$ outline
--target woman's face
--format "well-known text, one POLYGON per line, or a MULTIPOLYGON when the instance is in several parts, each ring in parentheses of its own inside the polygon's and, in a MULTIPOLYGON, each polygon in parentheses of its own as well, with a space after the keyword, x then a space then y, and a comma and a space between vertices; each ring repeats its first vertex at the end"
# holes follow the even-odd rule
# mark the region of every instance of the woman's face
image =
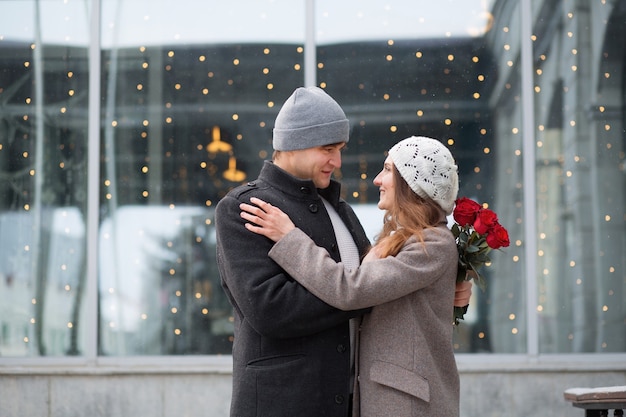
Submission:
POLYGON ((380 195, 379 196, 378 208, 382 210, 392 210, 395 199, 395 184, 393 172, 394 168, 392 161, 388 156, 384 163, 383 169, 381 171, 374 179, 373 183, 379 188, 380 195))
POLYGON ((334 170, 341 167, 341 153, 345 148, 346 144, 344 142, 300 150, 282 152, 280 157, 275 161, 276 165, 298 178, 306 180, 312 180, 317 188, 322 189, 327 188, 330 184, 331 178, 334 170))

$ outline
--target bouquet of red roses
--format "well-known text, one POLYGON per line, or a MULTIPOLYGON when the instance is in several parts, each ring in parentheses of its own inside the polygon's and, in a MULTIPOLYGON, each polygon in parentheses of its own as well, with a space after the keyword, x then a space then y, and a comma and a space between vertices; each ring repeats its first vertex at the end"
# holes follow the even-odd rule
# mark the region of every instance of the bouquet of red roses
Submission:
MULTIPOLYGON (((486 287, 486 281, 479 271, 484 264, 490 262, 489 254, 491 250, 510 246, 508 231, 499 223, 496 213, 489 209, 484 208, 476 202, 466 197, 456 199, 453 215, 455 222, 451 230, 456 240, 458 252, 458 267, 457 282, 473 279, 478 286, 484 291, 486 287)), ((468 307, 454 307, 454 323, 458 325, 458 320, 463 319, 468 307)))

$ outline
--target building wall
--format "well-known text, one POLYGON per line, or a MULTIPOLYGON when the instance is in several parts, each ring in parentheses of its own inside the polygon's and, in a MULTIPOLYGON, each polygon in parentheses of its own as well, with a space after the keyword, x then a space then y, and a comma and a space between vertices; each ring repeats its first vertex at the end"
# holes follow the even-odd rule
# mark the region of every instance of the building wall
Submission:
MULTIPOLYGON (((231 375, 227 372, 213 370, 202 366, 185 365, 158 370, 117 367, 73 368, 69 366, 31 369, 18 367, 4 369, 0 379, 0 416, 5 417, 170 417, 228 417, 231 388, 231 375)), ((626 364, 610 363, 581 370, 580 363, 518 365, 514 363, 495 365, 471 363, 459 362, 461 381, 461 417, 510 417, 543 416, 560 417, 583 416, 584 412, 564 400, 563 393, 567 388, 626 385, 626 364)))

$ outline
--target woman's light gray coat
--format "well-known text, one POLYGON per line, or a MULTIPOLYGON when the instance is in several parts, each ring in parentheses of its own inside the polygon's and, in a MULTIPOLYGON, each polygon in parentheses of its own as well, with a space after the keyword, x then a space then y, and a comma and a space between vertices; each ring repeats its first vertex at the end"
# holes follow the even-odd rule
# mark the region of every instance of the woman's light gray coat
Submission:
POLYGON ((459 380, 453 349, 453 308, 457 267, 457 248, 452 234, 443 222, 438 227, 424 230, 424 244, 412 237, 397 255, 379 259, 372 250, 358 269, 345 272, 343 265, 332 260, 324 249, 317 247, 300 229, 295 229, 274 245, 269 255, 294 278, 322 300, 340 309, 349 310, 373 306, 372 312, 363 318, 360 328, 354 408, 354 416, 367 417, 392 416, 397 417, 438 416, 454 417, 459 415, 459 380))

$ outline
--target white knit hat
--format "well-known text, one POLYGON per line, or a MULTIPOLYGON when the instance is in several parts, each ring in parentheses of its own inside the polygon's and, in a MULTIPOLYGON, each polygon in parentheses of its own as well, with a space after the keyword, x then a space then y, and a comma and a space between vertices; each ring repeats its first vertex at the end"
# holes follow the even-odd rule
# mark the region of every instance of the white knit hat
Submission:
POLYGON ((458 191, 458 168, 450 152, 440 141, 426 137, 418 137, 412 136, 399 142, 389 150, 389 155, 401 175, 415 193, 423 198, 429 198, 437 202, 447 215, 451 214, 453 210, 458 191))
POLYGON ((301 87, 296 89, 283 105, 276 118, 273 134, 273 149, 281 151, 299 150, 343 142, 349 142, 349 122, 339 104, 329 95, 319 87, 301 87))

